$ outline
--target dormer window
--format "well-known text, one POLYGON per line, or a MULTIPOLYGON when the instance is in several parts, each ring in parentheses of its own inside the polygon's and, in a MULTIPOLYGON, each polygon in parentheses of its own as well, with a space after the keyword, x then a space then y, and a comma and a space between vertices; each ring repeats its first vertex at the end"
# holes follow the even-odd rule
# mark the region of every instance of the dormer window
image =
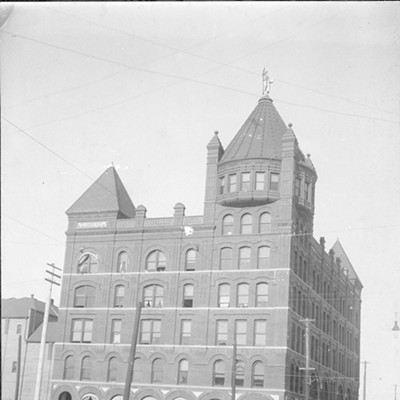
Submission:
POLYGON ((261 191, 265 190, 265 172, 256 172, 255 177, 255 190, 257 191, 261 191))
POLYGON ((229 193, 236 192, 237 190, 237 178, 236 174, 232 174, 228 176, 228 189, 229 193))
POLYGON ((248 192, 250 189, 250 172, 243 172, 245 173, 241 173, 241 175, 240 190, 243 192, 248 192))
POLYGON ((270 178, 270 190, 274 191, 278 191, 279 189, 279 174, 277 173, 271 173, 270 178))

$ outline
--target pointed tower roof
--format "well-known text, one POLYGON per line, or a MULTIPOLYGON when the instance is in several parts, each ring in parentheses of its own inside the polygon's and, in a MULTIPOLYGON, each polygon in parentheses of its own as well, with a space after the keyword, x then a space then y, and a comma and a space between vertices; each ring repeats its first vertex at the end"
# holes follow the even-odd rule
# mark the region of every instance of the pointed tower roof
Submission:
POLYGON ((226 149, 220 163, 246 159, 255 159, 259 158, 268 159, 281 159, 281 139, 287 130, 287 127, 275 107, 271 98, 266 93, 259 101, 257 105, 226 149))
POLYGON ((117 213, 117 217, 126 218, 133 218, 135 215, 135 208, 121 180, 114 167, 111 166, 92 184, 70 208, 66 211, 67 215, 89 213, 99 213, 106 212, 117 213))
POLYGON ((348 271, 348 275, 350 279, 357 279, 359 282, 359 279, 342 245, 339 240, 338 238, 332 248, 336 257, 339 257, 341 261, 341 266, 348 271))

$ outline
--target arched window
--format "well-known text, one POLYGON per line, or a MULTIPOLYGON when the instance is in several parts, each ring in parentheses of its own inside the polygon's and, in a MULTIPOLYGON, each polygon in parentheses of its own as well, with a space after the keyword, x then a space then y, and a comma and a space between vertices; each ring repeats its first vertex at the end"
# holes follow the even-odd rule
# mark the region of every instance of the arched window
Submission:
POLYGON ((305 259, 303 262, 303 276, 302 278, 304 282, 307 282, 308 276, 308 265, 305 259))
POLYGON ((249 285, 246 283, 242 283, 237 286, 237 307, 248 307, 249 303, 249 285))
POLYGON ((271 217, 269 213, 263 213, 260 215, 259 222, 259 233, 270 233, 271 231, 271 217))
POLYGON ((243 234, 251 234, 252 232, 252 216, 249 214, 245 214, 241 217, 240 226, 240 233, 243 234))
POLYGON ((146 259, 146 271, 152 272, 157 271, 164 271, 166 267, 166 260, 165 255, 162 251, 158 250, 155 250, 148 255, 146 259))
POLYGON ((251 265, 251 248, 249 247, 241 247, 239 250, 239 269, 250 269, 251 265))
POLYGON ((222 360, 218 360, 214 362, 213 367, 213 374, 212 385, 215 386, 224 386, 225 382, 225 362, 222 360))
POLYGON ((196 256, 196 252, 194 249, 190 249, 186 252, 185 261, 185 270, 190 271, 195 270, 196 256))
MULTIPOLYGON (((299 391, 302 395, 304 392, 304 384, 305 384, 304 380, 305 378, 304 374, 304 370, 300 370, 300 376, 299 387, 299 391)), ((311 395, 310 397, 312 398, 311 395)))
POLYGON ((70 393, 65 391, 63 392, 62 392, 58 398, 58 400, 72 400, 72 397, 70 393))
POLYGON ((144 307, 162 307, 163 305, 163 296, 164 290, 162 286, 158 285, 149 285, 144 288, 143 295, 143 303, 144 307))
POLYGON ((92 361, 90 357, 89 356, 85 356, 82 360, 81 364, 80 379, 81 380, 90 380, 92 367, 92 361))
POLYGON ((80 286, 75 289, 74 300, 74 307, 81 308, 89 308, 94 307, 95 299, 95 288, 91 286, 87 285, 84 285, 80 286))
POLYGON ((122 272, 127 272, 128 264, 128 256, 127 252, 123 251, 118 254, 117 265, 117 272, 124 273, 122 272))
POLYGON ((78 273, 94 273, 98 272, 98 258, 96 254, 90 253, 83 253, 79 259, 78 264, 78 273))
POLYGON ((228 270, 232 269, 232 250, 233 249, 225 247, 227 248, 222 248, 220 252, 220 269, 223 270, 228 270))
POLYGON ((178 385, 184 385, 188 383, 188 361, 185 359, 184 359, 179 362, 178 371, 178 385))
POLYGON ((136 358, 134 359, 133 368, 133 382, 136 383, 141 383, 143 380, 143 360, 140 358, 136 358))
POLYGON ((251 386, 254 387, 264 387, 264 367, 262 362, 261 361, 257 361, 253 363, 252 368, 252 377, 251 386))
POLYGON ((163 362, 160 358, 156 358, 153 362, 152 364, 151 375, 151 383, 161 383, 163 380, 163 362))
POLYGON ((260 269, 266 269, 269 267, 270 251, 270 247, 266 246, 262 246, 258 248, 257 257, 257 268, 260 269))
POLYGON ((66 357, 64 363, 64 368, 63 379, 66 380, 73 380, 74 378, 74 359, 72 355, 66 357))
POLYGON ((229 235, 233 234, 234 223, 234 219, 232 215, 229 214, 225 216, 224 217, 222 221, 222 234, 225 235, 229 235))
POLYGON ((295 371, 295 385, 294 389, 296 390, 294 390, 297 394, 299 391, 299 383, 300 377, 299 372, 299 368, 300 367, 296 366, 295 371))
POLYGON ((122 285, 118 285, 115 287, 114 298, 114 307, 118 307, 119 308, 123 307, 125 291, 125 287, 122 285))
POLYGON ((218 307, 223 308, 231 307, 230 306, 230 285, 225 283, 226 284, 220 284, 218 288, 218 307))
POLYGON ((194 287, 194 285, 190 284, 186 284, 183 288, 183 307, 185 307, 189 308, 193 307, 194 287))
POLYGON ((301 279, 302 278, 303 272, 302 273, 303 260, 302 256, 299 256, 298 261, 298 275, 301 279))
POLYGON ((244 382, 245 372, 244 362, 236 360, 236 365, 235 382, 237 387, 242 387, 244 386, 244 382))
POLYGON ((119 363, 117 358, 115 357, 111 357, 113 358, 110 358, 108 363, 107 380, 109 382, 117 381, 118 373, 118 365, 119 363))
POLYGON ((268 289, 269 287, 267 283, 258 283, 256 286, 256 307, 266 307, 268 304, 268 289))
POLYGON ((293 364, 291 364, 290 371, 290 385, 289 385, 291 393, 292 392, 294 392, 295 386, 294 384, 295 380, 295 368, 293 364))
POLYGON ((312 287, 315 291, 316 285, 316 274, 314 269, 313 268, 312 275, 312 287))

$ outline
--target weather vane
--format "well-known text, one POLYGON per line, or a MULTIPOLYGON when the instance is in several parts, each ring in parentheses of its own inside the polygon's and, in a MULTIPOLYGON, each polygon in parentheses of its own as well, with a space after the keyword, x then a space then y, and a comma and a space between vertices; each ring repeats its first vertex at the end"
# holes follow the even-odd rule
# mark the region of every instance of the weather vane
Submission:
POLYGON ((270 89, 270 85, 274 82, 273 81, 269 76, 268 72, 265 67, 264 67, 262 75, 263 83, 263 90, 262 95, 264 95, 269 94, 270 89))

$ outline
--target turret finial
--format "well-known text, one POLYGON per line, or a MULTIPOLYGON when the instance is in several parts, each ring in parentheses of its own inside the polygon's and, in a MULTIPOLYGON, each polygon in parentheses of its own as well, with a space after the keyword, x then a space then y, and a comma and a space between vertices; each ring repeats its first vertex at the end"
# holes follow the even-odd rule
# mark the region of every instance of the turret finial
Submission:
POLYGON ((270 90, 270 86, 273 82, 273 81, 270 77, 265 67, 264 67, 262 75, 263 83, 263 90, 262 94, 263 96, 269 94, 270 90))

